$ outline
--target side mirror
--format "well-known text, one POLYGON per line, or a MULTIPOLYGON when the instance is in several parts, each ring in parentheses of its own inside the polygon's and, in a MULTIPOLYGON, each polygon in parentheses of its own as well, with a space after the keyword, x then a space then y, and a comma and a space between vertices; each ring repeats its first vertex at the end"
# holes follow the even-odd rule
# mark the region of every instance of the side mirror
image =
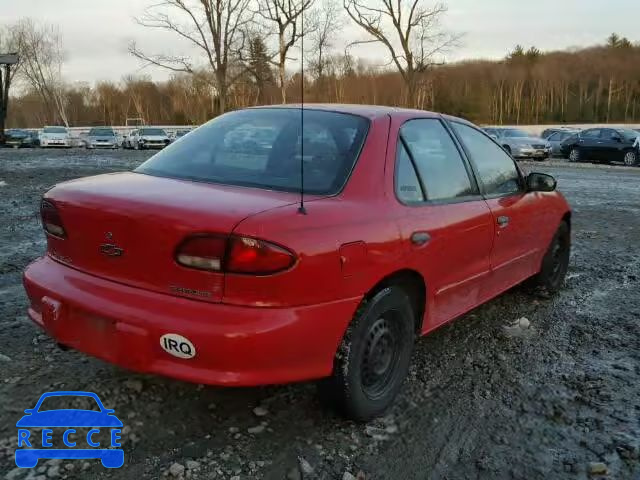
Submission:
POLYGON ((622 138, 621 137, 617 135, 614 135, 610 138, 612 138, 612 140, 619 143, 622 142, 622 138))
POLYGON ((551 192, 555 190, 557 185, 556 179, 552 176, 547 174, 539 173, 533 173, 529 174, 526 178, 527 191, 540 192, 551 192))

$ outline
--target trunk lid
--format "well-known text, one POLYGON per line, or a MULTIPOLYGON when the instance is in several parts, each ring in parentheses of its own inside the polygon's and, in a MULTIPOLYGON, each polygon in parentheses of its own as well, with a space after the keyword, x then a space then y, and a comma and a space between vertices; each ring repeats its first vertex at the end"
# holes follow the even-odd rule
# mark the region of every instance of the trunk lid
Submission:
POLYGON ((192 269, 177 264, 174 258, 176 248, 188 235, 207 232, 229 234, 240 221, 254 214, 293 203, 297 200, 295 194, 248 188, 200 183, 128 172, 102 175, 66 182, 55 187, 44 196, 58 208, 67 237, 62 239, 48 235, 48 253, 55 259, 81 271, 121 283, 154 291, 219 303, 223 295, 224 274, 192 269))

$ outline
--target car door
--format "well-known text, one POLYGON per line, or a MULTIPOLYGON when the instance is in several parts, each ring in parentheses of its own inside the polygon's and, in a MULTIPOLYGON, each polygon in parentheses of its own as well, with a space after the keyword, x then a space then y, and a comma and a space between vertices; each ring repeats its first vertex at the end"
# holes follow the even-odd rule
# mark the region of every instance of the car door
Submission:
POLYGON ((602 160, 609 161, 622 160, 624 155, 622 153, 625 147, 623 134, 615 130, 607 128, 608 129, 602 129, 600 145, 600 152, 601 150, 600 159, 602 160))
POLYGON ((560 155, 561 151, 560 147, 563 140, 564 140, 570 136, 570 134, 566 132, 554 132, 549 135, 546 139, 552 146, 552 155, 560 155))
POLYGON ((482 297, 483 282, 490 273, 489 257, 493 239, 493 221, 490 210, 481 197, 470 167, 461 150, 443 121, 438 118, 411 119, 399 127, 399 133, 390 153, 395 155, 395 194, 401 205, 398 222, 410 266, 424 276, 427 287, 427 316, 423 324, 423 331, 428 331, 476 306, 482 297))
POLYGON ((451 125, 467 152, 475 171, 483 196, 492 213, 494 228, 493 248, 490 257, 491 275, 486 294, 489 299, 534 274, 538 271, 539 245, 538 229, 546 214, 540 207, 534 194, 526 191, 523 177, 514 160, 501 149, 498 145, 482 132, 469 124, 452 121, 451 125))
POLYGON ((601 135, 602 129, 598 128, 584 130, 579 136, 578 143, 578 147, 580 148, 582 160, 599 160, 602 155, 602 150, 601 135))

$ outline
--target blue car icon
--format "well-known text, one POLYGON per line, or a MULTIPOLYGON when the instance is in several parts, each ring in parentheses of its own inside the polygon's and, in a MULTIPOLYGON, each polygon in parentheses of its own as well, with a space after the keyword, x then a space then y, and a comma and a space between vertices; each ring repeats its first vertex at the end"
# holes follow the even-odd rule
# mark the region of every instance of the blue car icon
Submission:
POLYGON ((124 462, 124 453, 122 449, 112 448, 106 448, 92 437, 100 432, 100 428, 111 429, 110 441, 110 447, 119 447, 120 429, 124 424, 113 414, 115 410, 105 408, 97 395, 91 392, 72 391, 47 392, 42 395, 33 409, 25 409, 25 415, 15 424, 18 429, 18 447, 24 446, 33 448, 17 448, 15 454, 15 461, 17 466, 23 468, 31 468, 37 465, 39 459, 100 459, 103 466, 109 468, 120 468, 124 462), (43 402, 49 397, 88 397, 94 399, 100 410, 70 409, 57 409, 40 411, 43 402), (66 429, 63 436, 65 448, 54 448, 51 437, 52 431, 46 427, 62 427, 66 429), (80 437, 71 442, 71 435, 78 435, 74 427, 85 428, 91 428, 85 437, 88 446, 95 448, 74 448, 80 441, 80 437), (35 435, 31 438, 31 432, 27 429, 32 427, 42 428, 42 442, 39 446, 40 437, 35 435))

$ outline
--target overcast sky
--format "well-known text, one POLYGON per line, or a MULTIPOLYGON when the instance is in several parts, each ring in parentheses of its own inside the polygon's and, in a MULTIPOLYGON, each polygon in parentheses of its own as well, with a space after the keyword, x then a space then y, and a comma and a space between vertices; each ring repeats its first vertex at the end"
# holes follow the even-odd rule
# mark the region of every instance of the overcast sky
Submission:
MULTIPOLYGON (((613 31, 634 41, 640 41, 640 0, 448 0, 449 11, 445 20, 448 30, 465 33, 462 45, 446 57, 448 61, 470 58, 502 58, 516 43, 527 47, 534 45, 542 50, 554 50, 601 43, 613 31)), ((169 73, 148 68, 140 71, 140 63, 127 53, 127 43, 133 39, 148 50, 159 53, 188 53, 188 49, 172 33, 148 30, 137 25, 132 19, 156 0, 0 0, 0 23, 10 23, 23 17, 30 17, 39 21, 57 24, 61 30, 67 59, 63 73, 69 82, 82 81, 93 82, 100 79, 118 80, 127 74, 147 73, 158 79, 166 78, 169 73)), ((355 27, 347 27, 341 37, 355 40, 365 38, 355 27)), ((382 57, 375 47, 366 46, 359 54, 368 58, 382 57)))

